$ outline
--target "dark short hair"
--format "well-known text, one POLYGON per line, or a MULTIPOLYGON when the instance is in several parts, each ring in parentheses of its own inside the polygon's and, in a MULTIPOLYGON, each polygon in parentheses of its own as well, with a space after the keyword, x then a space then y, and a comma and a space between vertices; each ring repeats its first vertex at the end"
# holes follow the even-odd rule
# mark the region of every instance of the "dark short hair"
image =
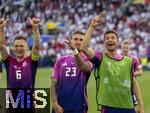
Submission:
POLYGON ((109 30, 105 32, 104 36, 104 40, 105 40, 105 36, 110 33, 112 33, 116 35, 116 36, 118 40, 118 33, 114 30, 109 30))
POLYGON ((14 40, 14 42, 17 40, 25 40, 23 41, 27 42, 27 37, 22 35, 17 35, 14 40))
POLYGON ((71 34, 71 39, 72 37, 72 36, 76 34, 85 35, 85 33, 81 32, 83 31, 78 30, 76 31, 71 34))

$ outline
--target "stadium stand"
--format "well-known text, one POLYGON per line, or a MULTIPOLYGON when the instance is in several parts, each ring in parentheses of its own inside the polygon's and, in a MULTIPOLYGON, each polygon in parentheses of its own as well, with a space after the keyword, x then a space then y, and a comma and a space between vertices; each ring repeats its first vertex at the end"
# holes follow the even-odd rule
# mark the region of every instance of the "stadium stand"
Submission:
MULTIPOLYGON (((137 3, 133 3, 132 0, 110 0, 109 2, 106 0, 12 0, 0 0, 0 17, 6 18, 10 18, 11 20, 9 24, 6 29, 6 34, 7 40, 6 42, 11 53, 11 47, 8 45, 12 44, 13 37, 18 34, 23 34, 31 38, 32 36, 30 32, 31 26, 25 23, 26 17, 37 17, 41 19, 41 30, 42 38, 41 36, 42 44, 40 53, 41 57, 40 66, 53 66, 53 65, 57 58, 64 54, 69 53, 69 52, 63 42, 64 39, 70 35, 72 31, 79 29, 85 32, 92 18, 97 15, 103 10, 107 11, 106 21, 104 26, 100 26, 94 31, 92 42, 90 46, 96 50, 103 50, 102 44, 103 40, 103 34, 106 30, 111 29, 115 29, 119 34, 119 40, 121 41, 125 39, 129 39, 131 43, 131 54, 138 56, 141 60, 144 66, 150 65, 150 49, 149 51, 150 45, 150 5, 147 0, 146 4, 141 0, 137 3)), ((32 46, 32 39, 27 42, 32 46)), ((120 50, 117 51, 120 52, 120 50)))

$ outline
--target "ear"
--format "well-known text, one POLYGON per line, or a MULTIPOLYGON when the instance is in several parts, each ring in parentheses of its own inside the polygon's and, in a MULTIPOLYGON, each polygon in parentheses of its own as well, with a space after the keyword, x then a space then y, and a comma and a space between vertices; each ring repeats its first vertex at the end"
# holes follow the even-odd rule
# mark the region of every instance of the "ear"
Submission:
POLYGON ((14 46, 13 44, 12 50, 14 51, 14 46))
POLYGON ((29 47, 26 41, 26 50, 29 50, 29 47))
POLYGON ((27 44, 26 49, 27 50, 29 50, 29 46, 27 44))

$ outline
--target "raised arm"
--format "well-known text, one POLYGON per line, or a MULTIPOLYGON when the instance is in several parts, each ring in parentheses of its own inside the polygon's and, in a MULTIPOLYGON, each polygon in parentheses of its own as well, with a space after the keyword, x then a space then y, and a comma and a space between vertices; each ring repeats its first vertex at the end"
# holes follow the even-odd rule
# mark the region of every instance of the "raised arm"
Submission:
POLYGON ((2 81, 2 62, 0 60, 0 87, 1 89, 2 81))
POLYGON ((2 17, 0 20, 0 49, 1 57, 2 61, 6 60, 8 56, 8 54, 5 44, 5 36, 4 27, 7 23, 9 20, 7 19, 8 20, 4 20, 2 17))
POLYGON ((40 43, 40 35, 39 31, 40 19, 34 18, 32 18, 32 19, 28 17, 28 20, 32 26, 33 29, 32 30, 33 34, 34 42, 32 49, 32 57, 34 60, 38 60, 39 58, 40 43))
POLYGON ((101 14, 96 17, 92 19, 91 23, 85 35, 85 37, 83 41, 82 45, 81 49, 82 47, 82 51, 83 49, 85 53, 90 59, 94 57, 93 51, 92 53, 90 50, 87 49, 87 48, 91 40, 92 35, 94 30, 98 25, 102 23, 104 16, 104 15, 107 13, 103 12, 101 14))
POLYGON ((81 54, 83 54, 81 52, 79 53, 78 49, 75 47, 70 38, 66 38, 65 42, 70 48, 73 52, 73 54, 75 57, 77 65, 82 69, 80 70, 83 70, 85 72, 91 72, 92 63, 91 65, 90 62, 86 62, 82 59, 84 58, 81 58, 81 54))

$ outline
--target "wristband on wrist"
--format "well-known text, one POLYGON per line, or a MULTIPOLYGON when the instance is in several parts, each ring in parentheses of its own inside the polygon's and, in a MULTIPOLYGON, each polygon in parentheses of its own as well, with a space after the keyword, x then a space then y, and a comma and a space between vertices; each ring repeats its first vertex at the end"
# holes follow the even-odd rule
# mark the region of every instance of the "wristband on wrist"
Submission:
POLYGON ((74 54, 72 55, 75 55, 79 54, 78 50, 76 49, 74 49, 72 53, 74 54))

